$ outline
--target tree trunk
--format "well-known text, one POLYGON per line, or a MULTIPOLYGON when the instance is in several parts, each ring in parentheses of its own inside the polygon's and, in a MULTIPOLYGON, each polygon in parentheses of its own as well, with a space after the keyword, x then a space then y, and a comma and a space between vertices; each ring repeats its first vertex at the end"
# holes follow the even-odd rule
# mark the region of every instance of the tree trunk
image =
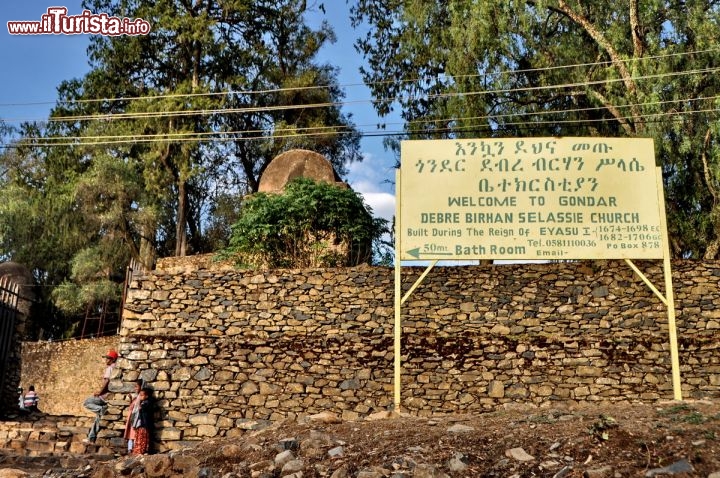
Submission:
POLYGON ((146 219, 141 226, 141 232, 139 254, 139 261, 146 270, 152 270, 154 263, 156 254, 155 245, 156 224, 154 219, 146 219))
POLYGON ((712 135, 712 130, 709 128, 707 129, 703 144, 703 149, 701 155, 701 159, 703 166, 703 170, 704 178, 706 182, 708 190, 713 198, 713 208, 710 212, 711 219, 713 224, 716 238, 709 243, 703 257, 706 260, 712 260, 716 259, 720 250, 720 193, 716 187, 716 179, 708 163, 708 152, 710 151, 712 135))
POLYGON ((182 179, 178 179, 178 201, 176 219, 176 245, 175 256, 185 256, 186 252, 186 247, 187 235, 186 231, 187 213, 187 193, 186 180, 182 179))
POLYGON ((707 247, 705 253, 703 257, 704 260, 713 260, 717 259, 720 251, 720 238, 717 238, 710 242, 710 243, 707 247))
MULTIPOLYGON (((565 0, 559 0, 558 5, 560 11, 577 24, 608 54, 613 65, 618 71, 629 94, 630 98, 636 99, 638 95, 638 90, 637 85, 625 63, 616 49, 603 33, 601 29, 597 28, 587 17, 578 11, 572 9, 565 0)), ((633 118, 633 129, 635 133, 640 133, 644 131, 644 120, 638 106, 634 104, 629 107, 633 118)), ((634 45, 636 54, 642 54, 640 38, 633 35, 634 45)), ((636 12, 631 12, 631 19, 633 22, 637 21, 636 12)), ((638 29, 640 25, 631 25, 631 28, 638 29)), ((630 3, 635 7, 637 6, 634 0, 630 3)))

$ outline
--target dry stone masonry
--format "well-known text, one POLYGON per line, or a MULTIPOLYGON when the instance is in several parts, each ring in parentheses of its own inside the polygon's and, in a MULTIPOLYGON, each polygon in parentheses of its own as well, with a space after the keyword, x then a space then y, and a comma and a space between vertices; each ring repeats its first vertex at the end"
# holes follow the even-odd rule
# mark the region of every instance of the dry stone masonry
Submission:
MULTIPOLYGON (((207 261, 157 270, 135 278, 128 295, 121 332, 119 371, 112 385, 115 392, 108 415, 107 438, 121 437, 128 392, 134 379, 142 376, 154 386, 162 418, 157 429, 162 448, 179 448, 188 442, 238 434, 269 421, 332 412, 349 421, 393 407, 393 269, 365 267, 337 269, 239 271, 207 261)), ((402 410, 418 416, 484 411, 515 404, 545 405, 555 402, 649 401, 672 398, 666 308, 624 262, 589 262, 436 268, 403 306, 402 385, 402 410)), ((683 392, 689 398, 720 395, 720 287, 720 262, 674 262, 673 267, 683 392)), ((662 288, 662 270, 658 262, 638 262, 640 269, 662 288)), ((403 268, 404 290, 421 274, 421 268, 403 268)))
MULTIPOLYGON (((82 407, 83 400, 98 390, 105 365, 104 355, 111 349, 117 349, 119 340, 117 336, 78 340, 27 342, 22 342, 22 352, 19 369, 20 377, 19 385, 27 390, 30 385, 34 386, 40 398, 38 407, 44 413, 52 415, 63 415, 92 418, 92 413, 82 407)), ((17 399, 13 405, 17 406, 17 399)))

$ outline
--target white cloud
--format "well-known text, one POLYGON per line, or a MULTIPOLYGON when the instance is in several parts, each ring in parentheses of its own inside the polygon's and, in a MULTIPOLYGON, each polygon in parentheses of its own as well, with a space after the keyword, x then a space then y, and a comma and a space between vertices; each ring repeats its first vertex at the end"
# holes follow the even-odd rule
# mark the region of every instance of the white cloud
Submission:
POLYGON ((377 157, 369 153, 363 153, 364 160, 347 164, 349 181, 356 190, 360 189, 360 184, 363 184, 362 189, 374 192, 381 191, 391 192, 394 190, 395 172, 394 163, 386 159, 377 157))
POLYGON ((348 182, 353 189, 362 195, 366 203, 372 208, 374 216, 384 218, 391 222, 395 212, 395 202, 394 187, 395 169, 391 165, 383 164, 382 160, 369 153, 365 153, 363 161, 348 164, 348 182))
POLYGON ((395 212, 395 196, 389 193, 377 192, 365 192, 355 189, 363 195, 365 201, 372 209, 374 216, 384 218, 391 222, 395 212))

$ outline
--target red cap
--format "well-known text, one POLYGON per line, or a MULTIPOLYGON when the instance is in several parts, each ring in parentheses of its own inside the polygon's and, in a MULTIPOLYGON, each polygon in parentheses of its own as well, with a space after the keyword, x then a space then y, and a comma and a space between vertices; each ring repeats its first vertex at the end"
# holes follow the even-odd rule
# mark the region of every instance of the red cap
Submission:
POLYGON ((118 353, 114 350, 110 349, 112 350, 109 350, 105 357, 106 358, 110 358, 114 360, 117 360, 118 356, 118 353))

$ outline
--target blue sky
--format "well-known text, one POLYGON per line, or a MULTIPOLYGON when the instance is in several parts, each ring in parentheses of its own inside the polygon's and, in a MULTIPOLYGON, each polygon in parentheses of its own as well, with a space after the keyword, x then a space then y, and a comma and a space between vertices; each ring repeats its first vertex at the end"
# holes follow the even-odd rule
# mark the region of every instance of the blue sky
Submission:
MULTIPOLYGON (((43 120, 56 100, 56 88, 64 80, 83 76, 88 70, 86 51, 89 39, 88 35, 9 35, 7 27, 7 21, 39 21, 49 7, 58 6, 66 7, 70 16, 82 13, 81 0, 68 0, 60 3, 50 0, 26 0, 21 2, 4 2, 0 8, 0 118, 11 124, 17 125, 19 120, 43 120)), ((362 58, 354 49, 352 45, 358 33, 351 27, 346 2, 342 0, 324 1, 326 12, 325 17, 335 29, 338 42, 323 49, 321 60, 334 64, 340 68, 339 83, 345 85, 347 105, 343 108, 345 113, 352 113, 354 121, 361 131, 375 131, 378 119, 370 103, 370 93, 363 85, 358 69, 362 63, 362 58)), ((394 186, 385 182, 386 179, 394 179, 394 157, 383 149, 381 137, 367 137, 361 142, 365 161, 350 165, 349 184, 357 191, 361 192, 377 216, 391 218, 394 213, 394 186)))

